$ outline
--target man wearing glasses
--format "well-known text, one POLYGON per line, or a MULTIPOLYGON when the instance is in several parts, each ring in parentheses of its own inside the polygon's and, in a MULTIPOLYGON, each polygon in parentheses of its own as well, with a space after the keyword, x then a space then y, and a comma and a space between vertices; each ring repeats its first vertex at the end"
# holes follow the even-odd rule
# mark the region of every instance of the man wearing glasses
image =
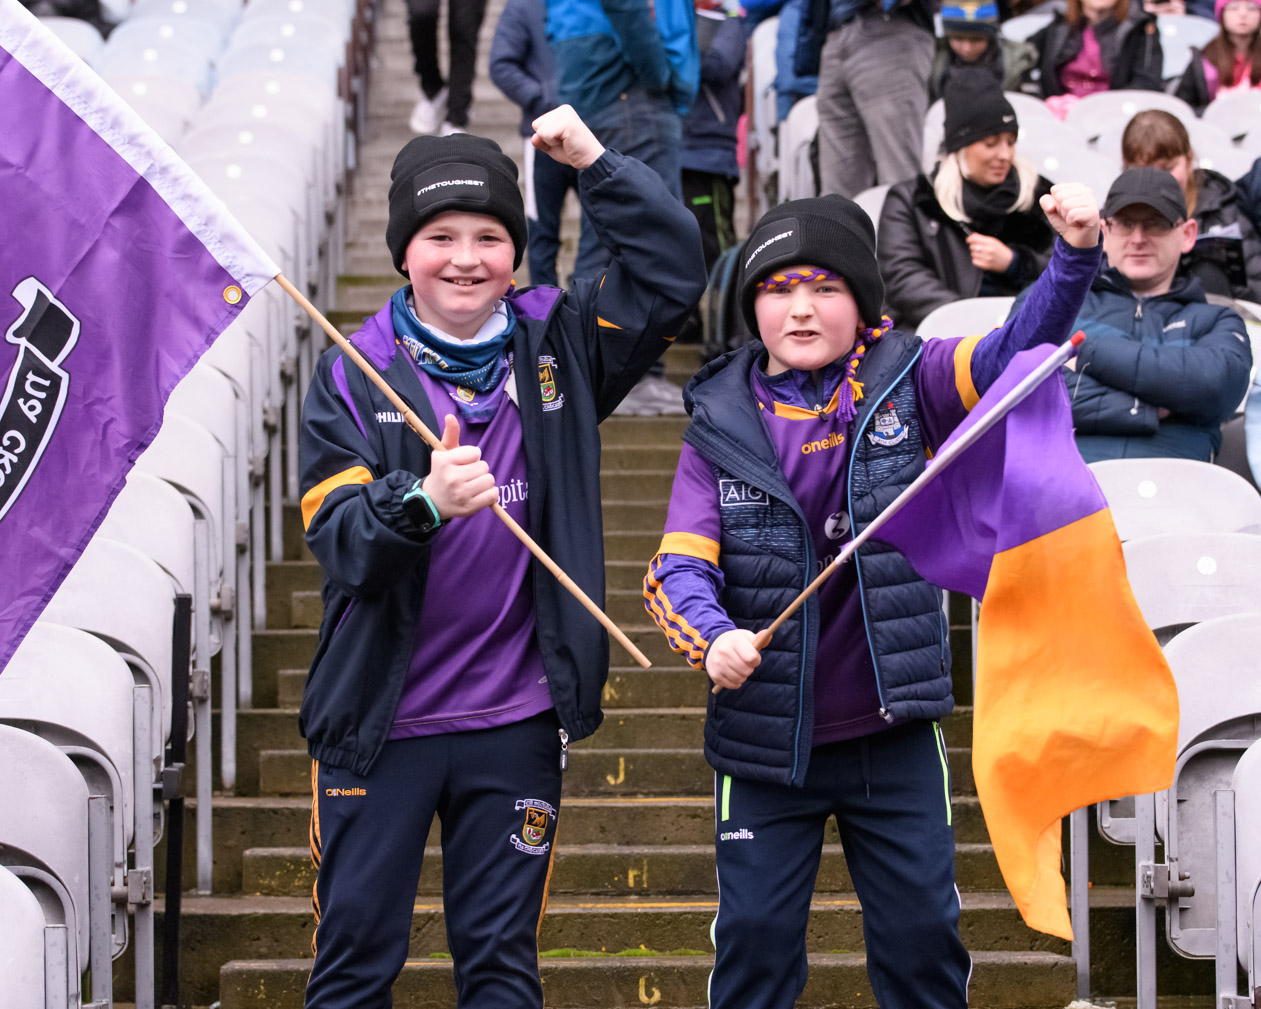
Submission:
POLYGON ((1066 377, 1078 447, 1087 462, 1124 457, 1177 457, 1211 461, 1221 445, 1221 423, 1233 415, 1247 387, 1251 365, 1251 349, 1242 318, 1230 308, 1207 302, 1199 280, 1179 274, 1180 259, 1196 244, 1197 222, 1188 218, 1182 189, 1169 173, 1152 167, 1129 168, 1113 183, 1102 209, 1105 264, 1083 305, 1075 325, 1088 336, 1066 377))

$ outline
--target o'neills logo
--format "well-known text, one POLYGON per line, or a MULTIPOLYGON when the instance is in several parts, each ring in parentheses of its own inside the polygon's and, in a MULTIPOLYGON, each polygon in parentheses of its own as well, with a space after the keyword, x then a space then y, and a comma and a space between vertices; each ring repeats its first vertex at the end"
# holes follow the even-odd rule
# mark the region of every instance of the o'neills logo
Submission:
POLYGON ((793 237, 796 232, 796 225, 794 221, 784 221, 784 225, 793 225, 766 239, 756 246, 746 260, 745 267, 746 271, 755 258, 769 246, 793 237))
POLYGON ((447 201, 474 202, 481 203, 489 201, 489 177, 485 168, 477 165, 461 163, 449 163, 436 166, 415 176, 413 182, 413 205, 416 210, 424 212, 447 201))
POLYGON ((801 447, 802 454, 808 454, 826 451, 839 446, 844 443, 844 436, 833 432, 823 439, 804 443, 801 447))
POLYGON ((348 789, 344 788, 330 788, 326 789, 326 796, 334 797, 345 796, 363 796, 367 794, 366 789, 358 787, 348 789))
POLYGON ((739 830, 723 833, 719 835, 719 841, 754 839, 754 833, 747 828, 740 828, 739 830))

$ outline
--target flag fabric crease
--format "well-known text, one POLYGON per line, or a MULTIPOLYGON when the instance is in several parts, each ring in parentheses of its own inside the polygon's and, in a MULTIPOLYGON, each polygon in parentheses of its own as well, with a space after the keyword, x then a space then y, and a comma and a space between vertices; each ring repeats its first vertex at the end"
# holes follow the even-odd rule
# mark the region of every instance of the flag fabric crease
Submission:
MULTIPOLYGON (((976 786, 999 867, 1026 925, 1067 939, 1072 937, 1061 870, 1061 818, 1074 810, 1101 800, 1163 789, 1171 783, 1176 752, 1178 702, 1173 676, 1128 587, 1121 546, 1103 494, 1075 446, 1065 385, 1054 373, 963 453, 880 530, 876 537, 898 548, 921 575, 942 587, 981 599, 973 737, 973 766, 976 786)), ((938 456, 985 416, 996 403, 1057 349, 1047 344, 1020 353, 938 452, 938 456)))
POLYGON ((0 205, 4 212, 0 252, 0 372, 6 383, 0 410, 0 555, 5 558, 6 576, 0 584, 0 671, 64 578, 104 516, 136 458, 155 437, 171 390, 278 269, 205 186, 143 121, 69 49, 14 0, 0 0, 0 205))

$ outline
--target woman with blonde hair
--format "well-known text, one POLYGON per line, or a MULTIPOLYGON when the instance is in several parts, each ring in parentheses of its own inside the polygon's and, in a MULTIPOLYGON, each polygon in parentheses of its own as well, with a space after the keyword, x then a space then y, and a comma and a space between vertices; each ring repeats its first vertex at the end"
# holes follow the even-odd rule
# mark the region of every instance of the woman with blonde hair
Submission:
POLYGON ((1184 268, 1201 280, 1206 292, 1251 300, 1261 299, 1261 239, 1239 203, 1235 184, 1218 172, 1196 167, 1196 158, 1186 128, 1176 116, 1162 110, 1145 110, 1132 117, 1122 135, 1122 158, 1125 168, 1151 166, 1170 172, 1178 182, 1184 193, 1188 214, 1198 222, 1200 240, 1184 262, 1184 268))
POLYGON ((1244 90, 1261 89, 1261 0, 1216 0, 1215 9, 1216 19, 1222 25, 1220 33, 1201 50, 1195 50, 1175 92, 1199 113, 1221 94, 1244 90))
POLYGON ((913 329, 933 309, 961 298, 1015 295, 1032 283, 1045 267, 1051 254, 1055 234, 1038 208, 1037 199, 1051 188, 1030 163, 1014 156, 1019 123, 1011 105, 987 75, 976 73, 952 79, 945 96, 945 130, 942 156, 931 176, 921 175, 891 186, 882 210, 877 237, 877 256, 885 285, 887 310, 900 328, 913 329))
POLYGON ((1028 40, 1038 49, 1042 96, 1061 119, 1071 101, 1102 91, 1124 89, 1162 90, 1163 53, 1155 15, 1145 11, 1140 0, 1067 0, 1066 9, 1056 12, 1052 21, 1028 40))

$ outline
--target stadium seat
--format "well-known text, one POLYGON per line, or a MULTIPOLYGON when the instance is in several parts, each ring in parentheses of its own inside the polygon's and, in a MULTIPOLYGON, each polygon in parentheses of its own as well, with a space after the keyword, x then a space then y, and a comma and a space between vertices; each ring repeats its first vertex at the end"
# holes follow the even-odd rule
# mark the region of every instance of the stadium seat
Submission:
POLYGON ((130 11, 129 18, 150 17, 168 18, 175 17, 187 17, 193 19, 211 21, 216 25, 222 37, 227 37, 243 7, 235 0, 136 0, 130 11))
POLYGON ((102 74, 103 79, 125 100, 134 107, 158 105, 189 121, 202 104, 203 97, 195 84, 180 78, 166 78, 156 75, 141 75, 126 73, 102 74))
POLYGON ((192 15, 178 16, 169 15, 163 16, 134 16, 122 22, 111 33, 107 47, 118 45, 161 47, 172 41, 188 46, 203 54, 208 61, 212 61, 223 48, 225 40, 224 33, 216 22, 192 15))
POLYGON ((116 75, 151 76, 179 79, 193 85, 202 96, 208 93, 211 80, 211 69, 209 58, 202 50, 183 42, 172 39, 157 45, 150 43, 121 43, 102 47, 93 62, 93 69, 103 77, 109 78, 116 75))
POLYGON ((750 164, 754 167, 758 184, 756 188, 756 205, 749 209, 753 219, 760 217, 770 206, 767 187, 778 166, 775 129, 776 125, 776 96, 774 85, 777 75, 776 58, 778 17, 774 16, 760 22, 752 32, 748 73, 752 97, 749 110, 749 142, 750 164))
POLYGON ((949 338, 982 335, 1003 324, 1009 314, 1015 299, 1011 297, 984 297, 982 298, 962 299, 939 307, 931 312, 921 322, 915 331, 924 339, 949 338))
POLYGON ((1091 464, 1090 468, 1106 497, 1120 538, 1124 541, 1165 533, 1217 533, 1236 532, 1261 534, 1261 496, 1242 478, 1219 466, 1192 460, 1169 458, 1133 458, 1101 461, 1091 464))
POLYGON ((332 88, 338 92, 340 57, 331 54, 331 46, 293 39, 283 41, 253 41, 247 36, 228 46, 216 61, 217 81, 222 82, 240 73, 279 72, 290 73, 312 78, 324 89, 332 88))
POLYGON ((1261 644, 1261 611, 1208 620, 1175 636, 1164 649, 1177 683, 1181 710, 1177 768, 1163 816, 1158 795, 1156 825, 1166 845, 1166 860, 1184 873, 1195 894, 1167 903, 1167 936, 1173 948, 1183 956, 1199 958, 1215 956, 1216 942, 1218 868, 1216 855, 1213 791, 1229 788, 1239 756, 1261 736, 1261 676, 1257 676, 1261 644))
MULTIPOLYGON (((65 932, 56 926, 48 927, 38 900, 27 886, 11 872, 0 866, 0 907, 5 910, 0 916, 0 977, 5 981, 0 987, 0 1009, 44 1009, 49 1005, 57 1005, 56 1000, 46 996, 45 978, 46 964, 50 969, 59 951, 62 962, 60 972, 48 971, 55 976, 65 978, 65 932)), ((63 1005, 67 994, 62 990, 61 995, 63 1005)))
POLYGON ((811 155, 811 150, 819 128, 816 95, 809 95, 796 102, 779 128, 780 166, 780 200, 789 200, 813 197, 819 194, 811 155))
POLYGON ((1236 901, 1238 958, 1248 977, 1247 991, 1255 992, 1261 985, 1261 903, 1261 845, 1256 844, 1261 835, 1261 741, 1251 745, 1236 764, 1231 785, 1235 795, 1237 897, 1236 901))
MULTIPOLYGON (((1017 144, 1017 156, 1026 157, 1025 150, 1026 146, 1059 151, 1066 155, 1086 147, 1086 139, 1081 131, 1058 120, 1041 100, 1017 92, 1005 92, 1004 96, 1012 104, 1020 125, 1017 144)), ((930 172, 939 159, 944 130, 944 102, 940 98, 930 106, 925 119, 921 163, 924 173, 930 172)))
POLYGON ((286 45, 293 42, 305 43, 323 49, 334 65, 342 64, 345 58, 346 24, 339 19, 331 20, 315 14, 307 14, 297 17, 247 16, 238 23, 228 42, 227 51, 239 45, 275 44, 286 45))
MULTIPOLYGON (((122 898, 114 916, 113 957, 120 955, 128 943, 126 891, 128 852, 135 834, 134 683, 126 663, 102 640, 78 629, 37 621, 14 653, 0 678, 0 722, 30 731, 59 747, 80 770, 91 794, 106 796, 110 810, 112 885, 122 898)), ((148 788, 152 781, 146 776, 142 784, 148 788)))
POLYGON ((1127 123, 1137 112, 1149 109, 1164 109, 1184 121, 1195 117, 1195 112, 1188 104, 1172 95, 1163 92, 1139 90, 1116 90, 1101 92, 1083 97, 1069 108, 1065 122, 1081 131, 1083 135, 1092 140, 1111 128, 1127 123))
POLYGON ((1020 155, 1034 164, 1040 174, 1053 183, 1076 181, 1084 183, 1092 189, 1098 202, 1102 204, 1112 183, 1120 172, 1120 164, 1094 152, 1085 146, 1067 151, 1058 146, 1041 147, 1035 140, 1020 145, 1020 155))
POLYGON ((194 513, 181 493, 165 480, 134 467, 128 474, 125 485, 115 499, 95 535, 131 546, 156 562, 170 577, 177 591, 192 594, 195 586, 193 539, 194 513))
POLYGON ((878 232, 880 218, 883 206, 890 188, 890 184, 881 184, 868 189, 856 195, 854 200, 869 216, 873 224, 873 228, 878 232))
MULTIPOLYGON (((1253 141, 1261 131, 1261 93, 1254 90, 1229 93, 1217 98, 1206 107, 1203 113, 1203 120, 1219 127, 1235 140, 1253 141)), ((1257 145, 1249 143, 1250 148, 1257 145)))
POLYGON ((1157 16, 1157 25, 1160 33, 1163 56, 1162 76, 1166 81, 1183 73, 1191 56, 1191 47, 1201 49, 1220 33, 1220 26, 1214 19, 1192 15, 1168 15, 1162 14, 1157 16))
POLYGON ((86 63, 91 64, 98 53, 106 42, 100 32, 95 26, 79 18, 52 16, 39 17, 40 23, 50 30, 70 49, 86 63))
POLYGON ((1035 10, 1030 12, 1010 18, 1000 25, 1000 32, 1005 38, 1015 41, 1025 41, 1049 24, 1053 18, 1053 14, 1049 11, 1035 10))
POLYGON ((6 813, 0 820, 0 864, 25 883, 38 900, 46 923, 67 928, 66 988, 71 1006, 77 1007, 82 999, 80 980, 91 959, 90 899, 89 800, 88 787, 70 759, 50 742, 20 729, 0 724, 0 808, 6 813))

